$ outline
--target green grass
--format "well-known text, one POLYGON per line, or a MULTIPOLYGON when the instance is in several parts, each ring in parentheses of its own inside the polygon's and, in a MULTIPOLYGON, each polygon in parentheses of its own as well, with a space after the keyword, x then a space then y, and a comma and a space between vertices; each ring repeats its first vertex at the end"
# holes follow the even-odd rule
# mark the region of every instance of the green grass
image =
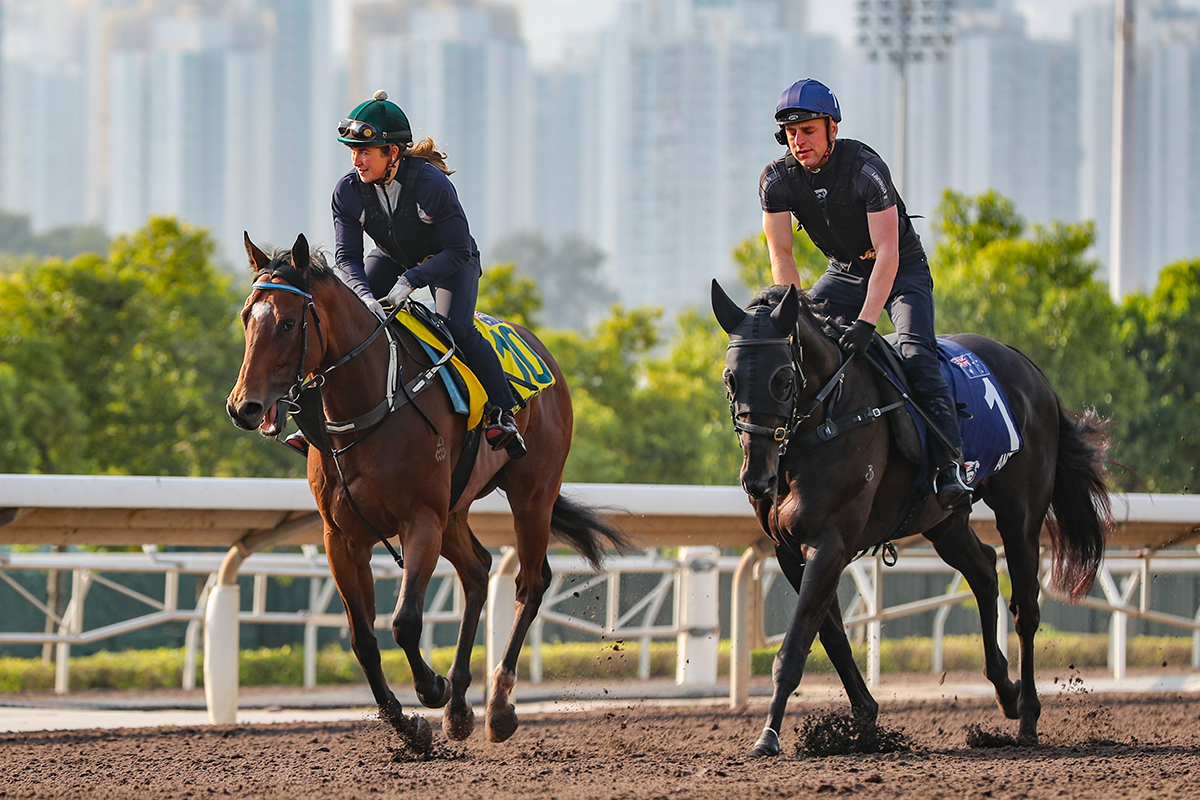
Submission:
MULTIPOLYGON (((93 689, 140 690, 178 687, 182 684, 183 648, 98 653, 70 659, 70 688, 74 691, 93 689)), ((639 662, 638 642, 548 644, 543 651, 543 677, 547 680, 616 680, 637 678, 639 662)), ((1037 666, 1039 670, 1107 667, 1108 637, 1102 634, 1080 634, 1043 631, 1037 638, 1037 666)), ((239 679, 241 685, 303 685, 303 648, 285 646, 277 649, 244 650, 240 656, 239 679)), ((1138 636, 1128 640, 1128 666, 1190 670, 1192 638, 1138 636)), ((37 659, 0 658, 0 693, 49 691, 54 689, 54 666, 37 659)), ((881 670, 886 673, 928 673, 932 668, 932 642, 930 638, 884 639, 881 652, 881 670)), ((332 646, 317 654, 317 682, 326 685, 364 683, 361 670, 351 652, 332 646)), ((979 635, 946 636, 943 662, 944 670, 982 671, 983 660, 979 635)), ((653 678, 674 677, 676 654, 674 641, 653 642, 650 649, 650 671, 653 678)), ((382 652, 383 670, 392 683, 411 682, 411 672, 401 650, 391 649, 382 652)), ((752 673, 769 676, 775 652, 772 648, 752 651, 752 673)), ((805 668, 812 673, 833 672, 832 666, 818 642, 805 668)), ((443 675, 449 670, 453 655, 453 648, 437 648, 429 656, 432 667, 443 675)), ((475 682, 483 681, 485 649, 477 646, 472 653, 471 666, 475 682)), ((729 641, 720 643, 718 674, 728 675, 729 641)), ((519 661, 518 674, 523 680, 529 677, 530 649, 525 647, 519 661)), ((853 648, 859 666, 866 668, 866 644, 854 644, 853 648)), ((1015 664, 1017 640, 1011 633, 1008 640, 1010 664, 1015 664)))

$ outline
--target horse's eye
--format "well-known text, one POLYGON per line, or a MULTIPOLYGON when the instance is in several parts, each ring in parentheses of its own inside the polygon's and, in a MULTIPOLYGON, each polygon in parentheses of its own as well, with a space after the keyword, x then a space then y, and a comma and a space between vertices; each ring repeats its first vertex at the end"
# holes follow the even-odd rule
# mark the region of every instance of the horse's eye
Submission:
POLYGON ((723 380, 728 392, 730 396, 734 396, 736 393, 736 382, 734 374, 731 369, 726 369, 723 374, 723 380))
POLYGON ((280 325, 282 332, 288 332, 294 329, 296 325, 296 321, 293 319, 285 319, 280 325))
POLYGON ((776 370, 772 377, 769 385, 771 395, 777 400, 781 402, 786 402, 790 400, 792 396, 794 388, 794 370, 789 366, 784 366, 776 370))

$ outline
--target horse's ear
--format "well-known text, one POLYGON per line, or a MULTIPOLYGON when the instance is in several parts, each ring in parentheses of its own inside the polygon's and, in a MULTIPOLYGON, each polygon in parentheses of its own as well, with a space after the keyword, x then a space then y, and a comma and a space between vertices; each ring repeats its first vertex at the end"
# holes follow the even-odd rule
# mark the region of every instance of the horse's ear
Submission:
POLYGON ((726 333, 731 333, 744 319, 746 315, 745 311, 729 298, 714 277, 711 284, 712 307, 718 323, 726 333))
POLYGON ((291 250, 293 264, 298 271, 303 273, 308 269, 310 260, 310 249, 306 237, 300 232, 291 250))
POLYGON ((783 299, 770 315, 773 325, 782 333, 789 334, 794 330, 799 314, 800 303, 798 291, 793 283, 789 288, 783 299))
POLYGON ((247 232, 244 231, 244 239, 245 247, 248 257, 251 270, 257 273, 262 271, 268 265, 270 260, 265 253, 252 243, 247 232))

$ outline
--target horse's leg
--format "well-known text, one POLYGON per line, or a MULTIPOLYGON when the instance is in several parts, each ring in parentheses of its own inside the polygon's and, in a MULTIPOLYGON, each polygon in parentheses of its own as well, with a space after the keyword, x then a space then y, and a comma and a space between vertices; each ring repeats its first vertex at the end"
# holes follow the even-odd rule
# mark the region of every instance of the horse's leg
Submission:
POLYGON ((333 576, 348 617, 352 649, 365 674, 379 709, 380 717, 402 735, 415 751, 423 753, 430 749, 432 741, 431 729, 427 721, 419 717, 405 718, 401 705, 388 686, 382 670, 379 647, 374 632, 375 608, 374 580, 370 568, 371 548, 358 546, 339 533, 327 529, 325 536, 326 553, 333 576))
MULTIPOLYGON (((425 660, 420 647, 426 591, 441 551, 443 528, 435 521, 427 518, 414 520, 405 539, 405 566, 399 596, 392 618, 393 638, 405 653, 411 669, 415 690, 422 705, 431 708, 440 708, 449 701, 451 693, 450 681, 435 673, 425 660)), ((430 512, 417 512, 422 515, 430 512)))
MULTIPOLYGON (((835 590, 826 617, 818 633, 823 646, 842 682, 854 713, 857 717, 874 722, 877 718, 879 706, 871 694, 854 659, 852 650, 846 634, 838 598, 835 590)), ((784 574, 798 593, 804 565, 789 548, 776 547, 776 557, 784 574)))
POLYGON ((552 577, 546 556, 549 540, 552 509, 557 493, 557 487, 551 495, 544 486, 532 492, 518 493, 515 488, 508 489, 508 498, 512 508, 520 567, 516 580, 516 619, 500 663, 496 667, 492 677, 492 690, 486 714, 486 730, 489 741, 502 742, 511 737, 518 726, 515 708, 510 701, 510 693, 515 684, 518 656, 528 630, 538 612, 545 590, 552 577))
POLYGON ((954 514, 924 534, 944 561, 963 575, 975 596, 979 612, 985 660, 985 675, 995 688, 998 704, 1009 719, 1016 719, 1018 715, 1019 684, 1014 684, 1008 677, 1008 664, 1005 654, 1000 650, 997 638, 998 613, 997 604, 999 589, 996 571, 996 554, 995 549, 981 541, 971 528, 965 516, 954 514))
POLYGON ((464 594, 464 609, 456 646, 454 662, 449 673, 451 697, 443 719, 443 729, 450 740, 464 740, 472 734, 475 723, 475 714, 465 695, 471 683, 470 660, 481 612, 486 600, 488 581, 492 557, 473 535, 468 526, 466 511, 452 515, 444 537, 442 554, 454 565, 462 583, 464 594))
POLYGON ((823 627, 828 616, 842 570, 846 567, 845 550, 839 536, 826 529, 815 547, 810 549, 808 558, 801 575, 797 577, 799 595, 793 615, 782 644, 775 658, 772 671, 774 687, 766 728, 749 753, 750 757, 775 756, 780 752, 778 735, 789 697, 799 685, 809 651, 818 630, 823 627))
POLYGON ((1030 512, 1028 505, 1010 503, 996 508, 996 524, 1005 544, 1005 556, 1012 585, 1012 595, 1009 608, 1014 617, 1014 628, 1019 640, 1020 652, 1020 680, 1016 683, 1019 691, 1018 712, 1019 720, 1018 739, 1024 743, 1036 744, 1038 740, 1037 726, 1041 710, 1041 702, 1037 695, 1034 673, 1034 637, 1040 625, 1040 618, 1038 569, 1040 558, 1039 536, 1044 515, 1036 516, 1030 512))

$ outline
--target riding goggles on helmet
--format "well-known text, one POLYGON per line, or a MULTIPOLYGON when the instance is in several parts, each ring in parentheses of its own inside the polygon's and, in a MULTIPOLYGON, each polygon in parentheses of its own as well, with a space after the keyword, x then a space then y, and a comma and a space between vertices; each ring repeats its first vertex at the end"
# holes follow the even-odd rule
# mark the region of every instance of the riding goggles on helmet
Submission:
POLYGON ((342 119, 338 126, 339 135, 367 142, 385 141, 388 132, 378 130, 374 125, 360 120, 342 119))

